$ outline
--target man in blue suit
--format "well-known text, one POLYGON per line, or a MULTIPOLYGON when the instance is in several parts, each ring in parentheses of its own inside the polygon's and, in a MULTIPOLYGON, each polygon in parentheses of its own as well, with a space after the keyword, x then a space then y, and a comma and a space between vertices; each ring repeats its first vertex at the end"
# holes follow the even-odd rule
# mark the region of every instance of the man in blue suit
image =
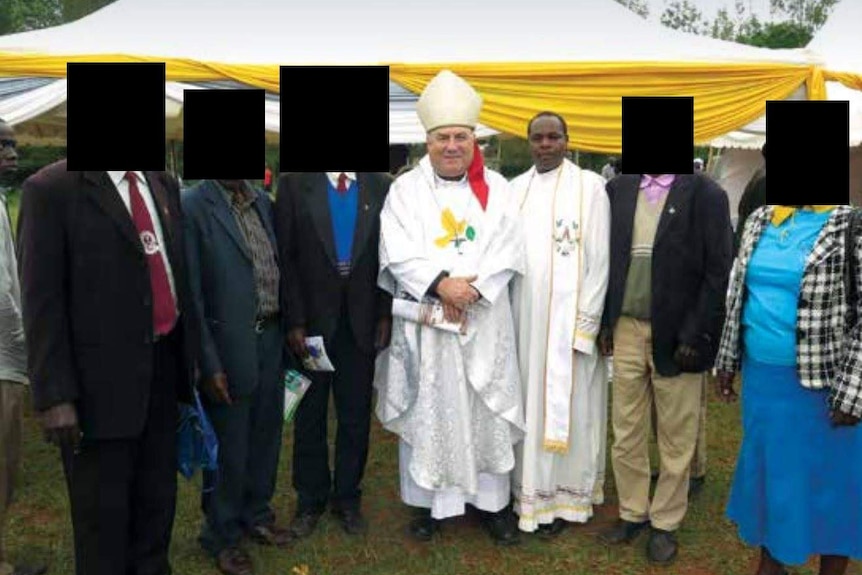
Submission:
POLYGON ((288 530, 276 527, 270 502, 274 492, 281 441, 284 395, 282 381, 285 336, 281 321, 280 280, 272 206, 269 197, 243 180, 205 180, 182 195, 186 229, 186 243, 190 281, 201 324, 200 386, 204 392, 203 403, 220 442, 218 480, 207 509, 200 541, 205 550, 214 556, 223 574, 252 575, 253 569, 250 556, 239 545, 243 535, 262 545, 286 546, 293 538, 288 530))

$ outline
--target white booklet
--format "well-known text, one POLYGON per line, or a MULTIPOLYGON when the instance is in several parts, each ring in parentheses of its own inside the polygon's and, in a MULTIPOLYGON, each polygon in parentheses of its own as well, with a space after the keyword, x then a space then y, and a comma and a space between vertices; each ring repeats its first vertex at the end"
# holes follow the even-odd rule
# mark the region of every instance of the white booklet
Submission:
POLYGON ((308 352, 308 356, 302 360, 304 368, 309 371, 315 371, 332 372, 336 370, 327 355, 322 336, 313 336, 305 338, 306 347, 308 352))
POLYGON ((404 299, 394 298, 392 306, 392 315, 416 323, 418 323, 453 333, 466 334, 467 320, 467 314, 464 315, 464 319, 458 323, 450 322, 445 319, 443 307, 441 303, 432 301, 418 302, 404 299))

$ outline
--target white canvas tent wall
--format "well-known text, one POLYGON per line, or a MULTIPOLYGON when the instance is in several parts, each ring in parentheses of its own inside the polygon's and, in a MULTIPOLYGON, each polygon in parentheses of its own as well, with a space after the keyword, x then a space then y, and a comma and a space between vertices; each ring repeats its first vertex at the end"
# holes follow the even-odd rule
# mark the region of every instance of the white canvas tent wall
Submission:
MULTIPOLYGON (((0 37, 0 51, 57 55, 114 54, 179 58, 219 63, 348 65, 353 64, 463 62, 551 62, 560 61, 757 62, 808 64, 814 62, 809 52, 794 50, 765 50, 683 33, 646 21, 611 0, 538 0, 516 3, 501 3, 488 0, 441 0, 431 3, 414 0, 384 0, 350 3, 340 0, 248 0, 233 4, 211 0, 120 0, 78 21, 49 29, 0 37), (609 41, 611 30, 618 41, 609 41)), ((424 136, 413 112, 413 99, 396 94, 390 96, 390 126, 392 142, 421 141, 424 136)), ((277 133, 278 121, 267 114, 267 129, 277 133)), ((32 110, 18 119, 29 122, 40 115, 32 110)), ((105 87, 105 98, 117 98, 109 85, 105 87)), ((310 86, 305 89, 325 90, 323 86, 310 86)), ((548 107, 553 109, 553 97, 549 94, 548 107)))
MULTIPOLYGON (((843 0, 837 4, 828 20, 807 46, 807 50, 823 59, 826 68, 836 71, 862 73, 862 37, 859 33, 859 26, 862 21, 862 0, 843 0)), ((717 176, 731 198, 737 201, 747 181, 740 184, 739 174, 752 173, 763 160, 759 150, 766 138, 766 119, 762 117, 743 128, 713 141, 712 146, 724 149, 717 176)), ((849 138, 850 142, 850 200, 856 205, 862 205, 862 92, 852 90, 836 82, 827 82, 827 95, 830 100, 849 102, 850 110, 849 138)), ((817 146, 816 140, 800 141, 801 146, 817 146)), ((736 210, 736 204, 732 202, 732 210, 736 210)))

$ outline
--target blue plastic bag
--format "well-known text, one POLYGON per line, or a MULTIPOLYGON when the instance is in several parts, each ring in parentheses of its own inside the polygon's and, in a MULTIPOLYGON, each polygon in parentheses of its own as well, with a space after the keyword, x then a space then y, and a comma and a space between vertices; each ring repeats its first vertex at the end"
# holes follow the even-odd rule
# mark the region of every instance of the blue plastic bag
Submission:
POLYGON ((199 395, 196 389, 194 391, 195 405, 180 404, 180 410, 177 437, 178 469, 181 474, 188 479, 192 477, 198 468, 209 471, 216 471, 218 467, 218 440, 213 428, 201 404, 199 395))

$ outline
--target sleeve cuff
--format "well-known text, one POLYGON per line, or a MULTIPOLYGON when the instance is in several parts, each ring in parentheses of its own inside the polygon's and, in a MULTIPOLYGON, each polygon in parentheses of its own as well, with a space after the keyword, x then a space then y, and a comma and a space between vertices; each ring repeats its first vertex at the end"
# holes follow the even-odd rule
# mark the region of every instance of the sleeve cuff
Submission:
POLYGON ((430 296, 437 297, 438 295, 436 290, 440 283, 443 279, 449 277, 449 272, 445 271, 441 271, 438 275, 432 282, 426 291, 426 295, 430 296))
POLYGON ((591 356, 596 350, 596 334, 589 333, 581 330, 576 330, 574 339, 573 348, 574 350, 591 356))

